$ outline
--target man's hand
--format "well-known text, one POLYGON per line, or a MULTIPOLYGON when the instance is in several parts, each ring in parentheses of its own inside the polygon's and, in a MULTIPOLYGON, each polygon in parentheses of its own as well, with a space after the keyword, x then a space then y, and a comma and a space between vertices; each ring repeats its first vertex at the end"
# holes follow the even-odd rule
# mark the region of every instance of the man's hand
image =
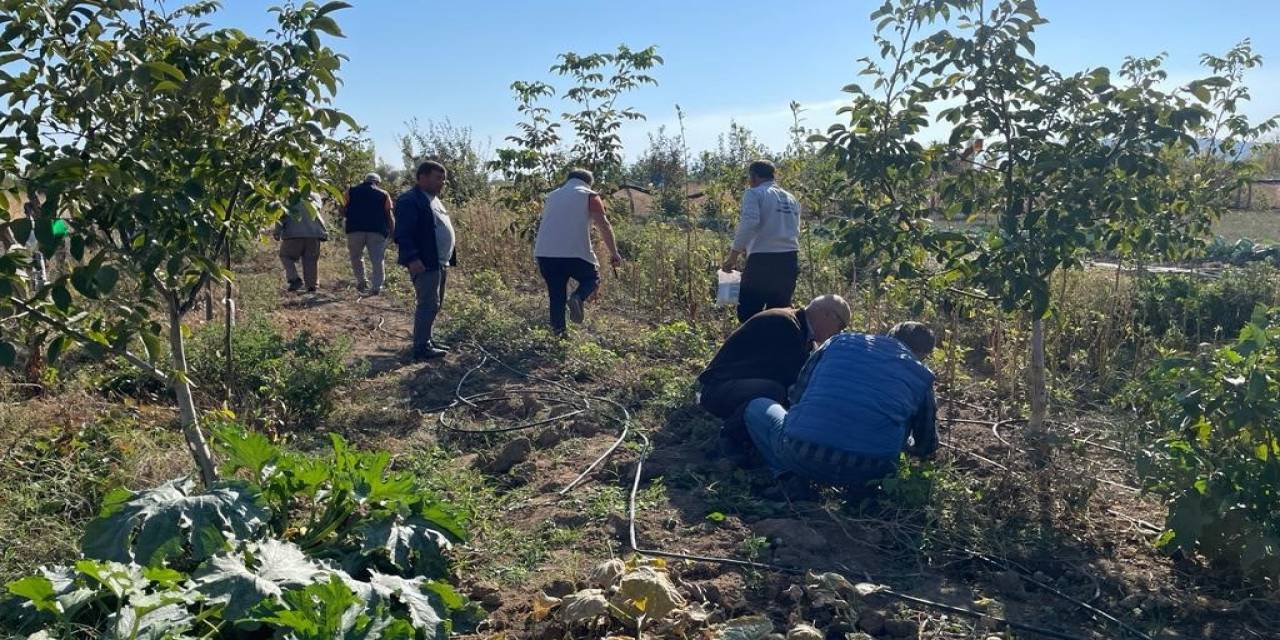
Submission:
POLYGON ((721 265, 721 270, 725 272, 731 272, 736 271, 739 254, 739 252, 732 249, 721 265))
POLYGON ((427 270, 424 264, 421 260, 414 260, 407 265, 408 269, 412 275, 418 275, 423 273, 427 270))
POLYGON ((620 254, 615 251, 610 257, 610 263, 612 267, 616 268, 622 264, 623 260, 620 254))

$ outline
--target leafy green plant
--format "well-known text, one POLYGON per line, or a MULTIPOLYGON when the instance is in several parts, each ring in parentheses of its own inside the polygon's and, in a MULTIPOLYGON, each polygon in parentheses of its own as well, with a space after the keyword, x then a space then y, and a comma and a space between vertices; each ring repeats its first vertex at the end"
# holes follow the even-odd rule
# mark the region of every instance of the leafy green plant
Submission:
POLYGON ((175 480, 148 491, 118 493, 108 498, 99 517, 87 527, 83 545, 84 558, 72 566, 47 569, 7 584, 8 597, 0 602, 0 622, 23 632, 40 629, 56 637, 170 638, 196 628, 215 635, 260 630, 292 638, 445 638, 458 625, 473 624, 478 612, 445 581, 449 576, 448 549, 465 535, 462 520, 407 474, 388 470, 389 455, 354 451, 335 435, 329 457, 317 458, 279 449, 262 436, 225 424, 215 428, 217 444, 227 460, 225 473, 242 473, 248 480, 224 481, 199 494, 190 479, 175 480))
MULTIPOLYGON (((315 428, 334 410, 334 391, 354 378, 357 372, 347 361, 349 342, 332 341, 304 330, 287 340, 268 319, 260 317, 240 324, 232 335, 231 399, 233 407, 242 414, 270 424, 294 428, 315 428)), ((193 336, 190 360, 193 376, 210 401, 220 401, 222 386, 226 379, 222 328, 210 322, 202 326, 193 336)))
POLYGON ((1157 438, 1154 445, 1146 449, 1139 460, 1139 470, 1149 489, 1166 498, 1170 510, 1158 544, 1167 548, 1200 553, 1214 561, 1237 567, 1247 575, 1277 580, 1280 575, 1280 312, 1259 307, 1233 344, 1195 355, 1170 355, 1131 389, 1131 398, 1145 419, 1149 437, 1157 438))
POLYGON ((1189 274, 1150 274, 1139 281, 1135 301, 1137 321, 1158 336, 1165 336, 1172 332, 1184 342, 1219 341, 1237 334, 1250 320, 1254 309, 1259 305, 1276 304, 1278 292, 1275 269, 1265 265, 1255 265, 1244 269, 1225 269, 1218 278, 1211 279, 1189 274))

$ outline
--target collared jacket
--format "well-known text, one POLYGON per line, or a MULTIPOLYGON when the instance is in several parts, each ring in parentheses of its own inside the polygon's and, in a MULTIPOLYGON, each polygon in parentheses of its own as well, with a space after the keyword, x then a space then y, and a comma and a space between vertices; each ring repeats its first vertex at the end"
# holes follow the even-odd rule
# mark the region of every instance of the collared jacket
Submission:
POLYGON ((936 402, 933 389, 934 375, 903 343, 889 336, 844 332, 830 339, 811 355, 790 393, 792 406, 785 419, 784 432, 787 437, 870 458, 895 460, 904 449, 913 455, 928 456, 937 449, 936 420, 936 402))
MULTIPOLYGON (((407 265, 416 260, 421 260, 427 271, 440 270, 442 261, 437 243, 437 220, 431 204, 431 196, 416 186, 400 195, 396 200, 394 212, 396 220, 394 235, 398 248, 398 264, 407 265)), ((449 266, 457 266, 456 248, 448 258, 449 266)))
POLYGON ((749 379, 771 379, 788 388, 794 383, 812 348, 812 339, 804 309, 776 308, 763 311, 753 316, 734 331, 698 378, 700 385, 708 386, 732 380, 749 379))

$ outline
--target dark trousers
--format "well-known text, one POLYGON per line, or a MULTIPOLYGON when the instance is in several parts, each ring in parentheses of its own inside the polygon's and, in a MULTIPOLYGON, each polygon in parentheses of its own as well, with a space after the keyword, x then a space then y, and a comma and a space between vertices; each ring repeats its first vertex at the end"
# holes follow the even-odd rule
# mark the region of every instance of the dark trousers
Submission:
POLYGON ((413 348, 415 352, 426 351, 432 344, 434 323, 444 300, 447 275, 445 267, 411 276, 416 295, 416 304, 414 318, 413 348))
POLYGON ((786 252, 784 253, 755 253, 749 255, 742 274, 737 315, 740 322, 744 322, 755 314, 765 309, 787 307, 791 305, 798 275, 798 252, 786 252))
POLYGON ((722 436, 744 443, 750 442, 743 416, 746 407, 753 399, 766 398, 779 403, 786 403, 787 395, 786 387, 774 380, 766 379, 737 379, 703 385, 700 390, 700 405, 711 414, 723 420, 722 436))
POLYGON ((540 272, 546 284, 548 292, 550 323, 553 331, 558 334, 564 333, 566 328, 565 307, 569 295, 567 291, 569 279, 577 281, 577 287, 571 295, 585 301, 597 288, 599 277, 597 267, 589 261, 578 258, 561 258, 537 257, 540 272))

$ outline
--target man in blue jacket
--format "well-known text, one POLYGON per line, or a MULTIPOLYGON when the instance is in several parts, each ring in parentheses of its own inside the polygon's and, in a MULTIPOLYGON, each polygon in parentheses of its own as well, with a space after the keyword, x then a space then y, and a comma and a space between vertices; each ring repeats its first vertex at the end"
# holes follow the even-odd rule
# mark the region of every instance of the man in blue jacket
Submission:
POLYGON ((791 474, 800 479, 857 489, 896 473, 901 451, 920 457, 930 456, 937 448, 935 419, 934 374, 921 362, 933 349, 935 340, 932 331, 918 322, 904 322, 894 327, 888 336, 844 332, 830 339, 809 358, 790 393, 791 409, 773 399, 759 398, 747 405, 745 419, 750 436, 771 470, 779 477, 791 474))
POLYGON ((427 161, 419 165, 416 174, 417 185, 403 194, 396 200, 394 235, 399 251, 398 263, 407 267, 415 289, 416 299, 412 356, 416 360, 434 359, 445 355, 448 351, 433 340, 433 325, 443 302, 448 268, 457 266, 455 229, 440 196, 447 176, 446 168, 438 162, 427 161))

